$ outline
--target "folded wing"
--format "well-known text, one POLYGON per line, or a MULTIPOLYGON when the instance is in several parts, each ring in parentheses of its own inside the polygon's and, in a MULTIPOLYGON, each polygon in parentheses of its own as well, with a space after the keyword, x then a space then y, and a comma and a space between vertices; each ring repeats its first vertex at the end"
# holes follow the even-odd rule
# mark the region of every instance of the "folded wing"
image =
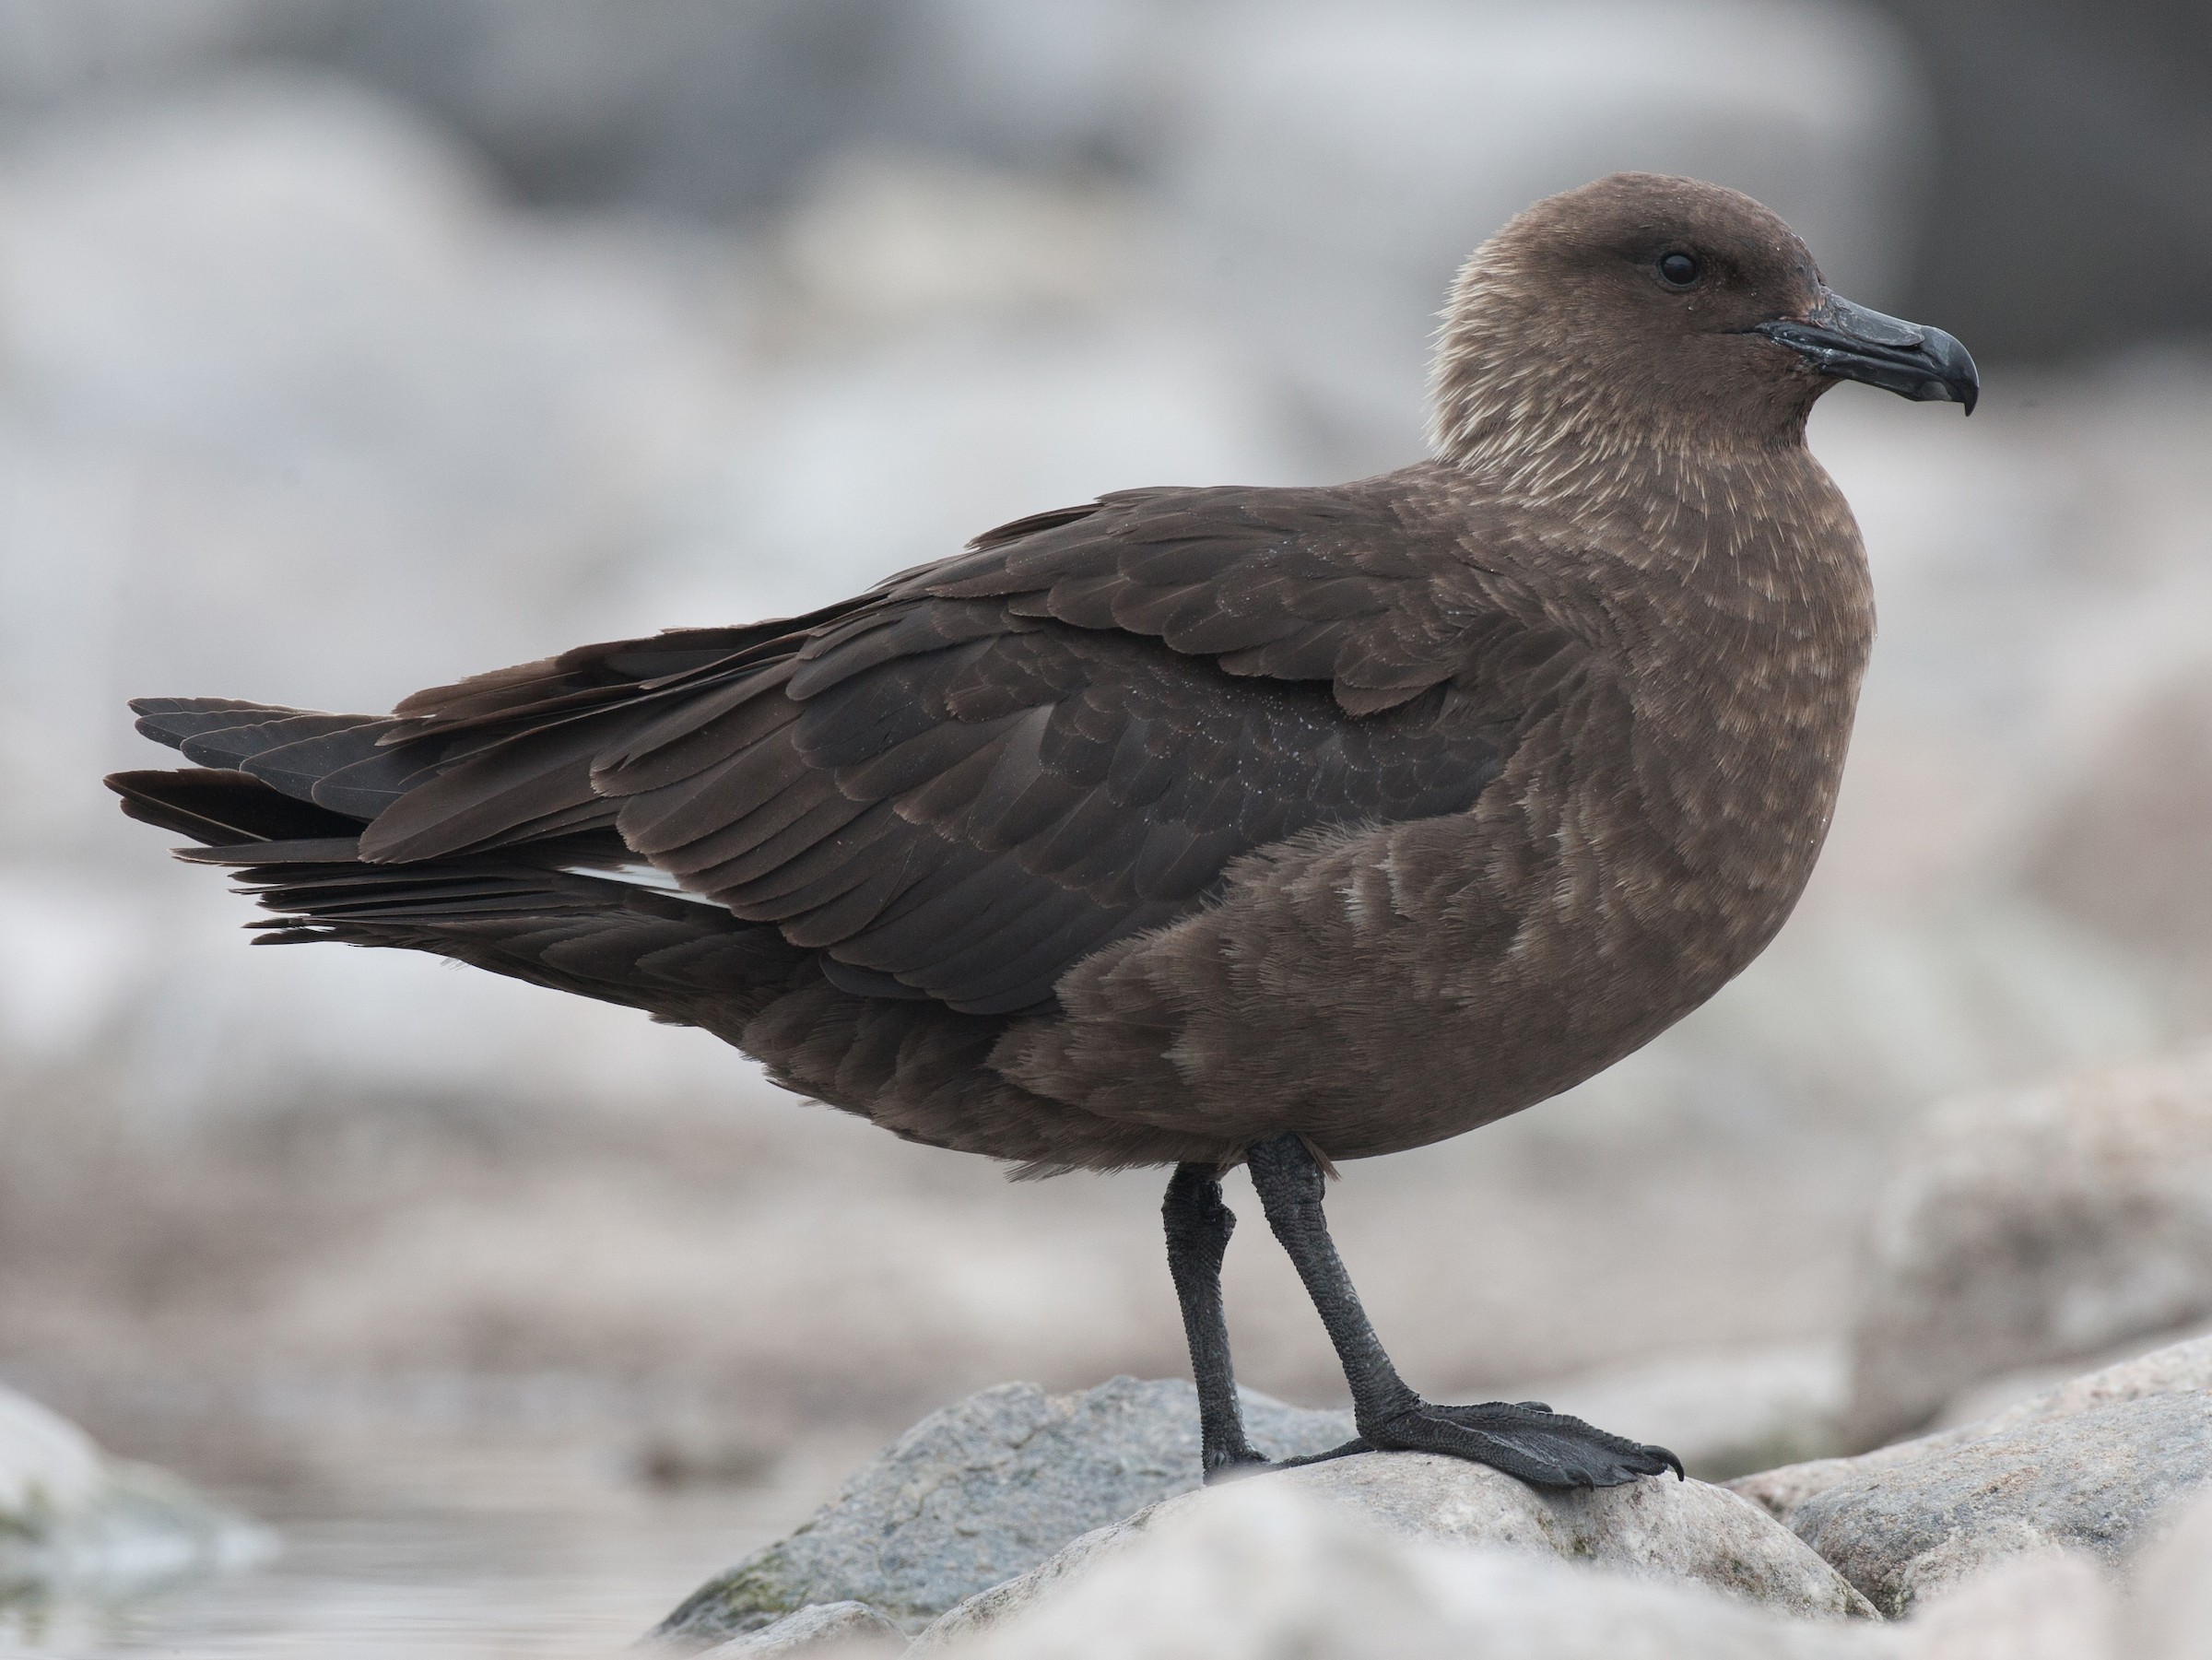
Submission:
POLYGON ((1461 546, 1407 525, 1388 492, 1337 489, 1139 491, 1004 527, 959 556, 801 619, 597 646, 416 696, 390 718, 326 716, 208 702, 148 704, 141 724, 208 764, 246 771, 288 795, 367 820, 359 856, 390 865, 617 832, 629 850, 746 922, 771 924, 848 992, 935 1001, 968 1014, 1002 1014, 1042 1005, 1071 964, 1119 936, 1170 923, 1207 902, 1239 856, 1309 831, 1465 811, 1500 767, 1527 685, 1572 653, 1572 642, 1519 614, 1461 546))

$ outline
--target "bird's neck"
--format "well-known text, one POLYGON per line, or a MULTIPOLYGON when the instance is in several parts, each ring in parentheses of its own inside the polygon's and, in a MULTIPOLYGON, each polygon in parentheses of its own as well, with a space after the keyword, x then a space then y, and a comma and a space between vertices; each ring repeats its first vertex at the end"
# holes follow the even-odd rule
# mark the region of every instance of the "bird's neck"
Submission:
POLYGON ((1463 272, 1431 370, 1429 430, 1434 456, 1501 502, 1536 508, 1601 509, 1625 497, 1695 496, 1710 477, 1802 458, 1813 383, 1779 383, 1755 396, 1684 399, 1648 369, 1558 336, 1529 307, 1523 287, 1498 284, 1489 265, 1477 258, 1463 272))
POLYGON ((1626 408, 1617 389, 1528 384, 1511 379, 1493 379, 1440 388, 1430 430, 1437 459, 1500 502, 1537 510, 1603 511, 1624 500, 1693 499, 1709 492, 1715 479, 1759 474, 1790 475, 1811 463, 1805 445, 1805 412, 1798 411, 1772 429, 1732 430, 1659 410, 1626 408))

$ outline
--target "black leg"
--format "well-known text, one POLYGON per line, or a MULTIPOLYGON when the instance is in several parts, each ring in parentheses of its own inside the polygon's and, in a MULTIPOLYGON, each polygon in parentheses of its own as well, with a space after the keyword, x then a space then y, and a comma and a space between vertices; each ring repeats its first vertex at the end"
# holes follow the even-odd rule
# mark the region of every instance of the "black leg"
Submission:
POLYGON ((1202 1432, 1202 1467, 1207 1479, 1231 1467, 1264 1463, 1247 1442, 1236 1392, 1221 1295, 1220 1270, 1236 1219, 1223 1201, 1217 1173, 1209 1167, 1187 1164, 1176 1167, 1162 1206, 1170 1269, 1181 1306, 1199 1400, 1202 1432))
POLYGON ((1532 1484, 1549 1487, 1611 1486, 1671 1468, 1680 1477, 1680 1461, 1664 1449, 1632 1442, 1533 1402, 1451 1407, 1428 1404, 1403 1382, 1373 1331, 1327 1230, 1323 1207, 1324 1176, 1321 1165, 1300 1136, 1286 1134, 1247 1148, 1248 1165, 1272 1229, 1297 1267, 1345 1369, 1360 1438, 1319 1458, 1372 1450, 1423 1451, 1454 1455, 1490 1466, 1532 1484))
POLYGON ((1324 1174, 1301 1137, 1287 1135, 1253 1146, 1247 1155, 1252 1176, 1270 1224, 1301 1277, 1343 1365, 1354 1398, 1356 1421, 1362 1431, 1419 1404, 1419 1397, 1402 1381, 1369 1321, 1327 1230, 1323 1207, 1324 1174))

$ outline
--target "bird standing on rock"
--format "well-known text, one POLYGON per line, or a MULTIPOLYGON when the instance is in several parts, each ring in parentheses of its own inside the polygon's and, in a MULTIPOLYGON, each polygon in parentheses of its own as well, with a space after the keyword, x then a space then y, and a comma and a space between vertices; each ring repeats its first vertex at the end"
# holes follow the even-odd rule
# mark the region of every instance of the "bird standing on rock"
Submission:
POLYGON ((323 939, 418 949, 708 1030, 763 1062, 780 1083, 918 1141, 1053 1171, 1173 1165, 1164 1209, 1170 1263, 1194 1357, 1208 1477, 1264 1463, 1245 1439, 1232 1379, 1218 1276, 1233 1221, 1218 1178, 1242 1161, 1344 1363, 1359 1437, 1341 1449, 1448 1453, 1547 1487, 1609 1485, 1681 1466, 1674 1457, 1528 1403, 1434 1406, 1404 1383, 1365 1317, 1323 1219, 1327 1162, 1406 1149, 1465 1132, 1557 1094, 1631 1052, 1713 995, 1774 936, 1806 881, 1829 824, 1874 624, 1868 576, 1851 512, 1803 441, 1814 400, 1844 378, 1972 409, 1978 377, 1956 339, 1842 301, 1783 221, 1743 194, 1688 180, 1624 173, 1536 204, 1480 248, 1453 285, 1432 376, 1433 459, 1336 488, 1133 489, 989 530, 961 553, 803 617, 592 646, 411 696, 390 716, 332 715, 225 700, 142 700, 139 726, 196 766, 113 777, 127 813, 195 839, 184 858, 234 867, 268 911, 262 944, 323 939))

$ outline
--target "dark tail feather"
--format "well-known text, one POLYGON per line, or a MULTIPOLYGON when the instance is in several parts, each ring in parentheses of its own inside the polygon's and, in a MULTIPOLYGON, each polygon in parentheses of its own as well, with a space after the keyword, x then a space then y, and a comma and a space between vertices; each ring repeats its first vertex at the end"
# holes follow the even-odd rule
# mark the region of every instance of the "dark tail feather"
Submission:
POLYGON ((701 1025, 733 1038, 745 1020, 806 974, 813 953, 793 947, 772 927, 744 923, 719 906, 679 899, 613 880, 539 868, 480 855, 397 867, 334 863, 250 866, 241 872, 241 885, 276 916, 253 924, 261 945, 329 941, 424 951, 552 989, 645 1010, 663 1021, 701 1025))
POLYGON ((439 754, 416 748, 388 747, 382 742, 400 724, 390 717, 328 713, 218 699, 139 699, 131 702, 139 733, 180 749, 186 759, 208 768, 241 771, 288 795, 367 820, 394 802, 439 754))
MULTIPOLYGON (((474 854, 594 833, 612 839, 619 802, 601 798, 591 782, 594 760, 661 715, 665 703, 772 665, 800 648, 808 627, 865 604, 858 598, 804 617, 731 630, 700 630, 593 646, 415 695, 393 716, 329 713, 221 698, 150 698, 133 700, 139 731, 208 769, 244 774, 287 796, 357 821, 345 833, 367 832, 365 853, 371 863, 393 864, 474 854)), ((205 841, 202 830, 156 818, 205 841)))
POLYGON ((524 856, 487 854, 394 866, 360 864, 354 856, 361 821, 291 797, 237 770, 120 772, 107 779, 129 815, 203 843, 180 854, 195 862, 239 866, 238 882, 275 916, 253 924, 261 945, 323 941, 424 951, 555 989, 646 1010, 658 1018, 730 1031, 810 970, 814 953, 790 945, 773 927, 743 922, 724 909, 559 866, 616 862, 627 853, 605 832, 539 844, 524 856))
POLYGON ((379 862, 403 862, 566 835, 578 829, 611 829, 619 803, 601 802, 590 784, 591 759, 607 738, 606 712, 570 713, 541 730, 503 736, 478 732, 419 734, 396 741, 408 724, 391 717, 321 713, 222 699, 144 699, 134 700, 137 729, 206 768, 245 774, 288 796, 357 820, 347 833, 357 834, 411 795, 401 818, 375 831, 369 853, 379 862))
POLYGON ((242 771, 229 769, 201 768, 171 771, 135 771, 111 774, 103 782, 120 796, 126 816, 186 836, 209 847, 307 840, 358 839, 362 821, 285 795, 242 771))

